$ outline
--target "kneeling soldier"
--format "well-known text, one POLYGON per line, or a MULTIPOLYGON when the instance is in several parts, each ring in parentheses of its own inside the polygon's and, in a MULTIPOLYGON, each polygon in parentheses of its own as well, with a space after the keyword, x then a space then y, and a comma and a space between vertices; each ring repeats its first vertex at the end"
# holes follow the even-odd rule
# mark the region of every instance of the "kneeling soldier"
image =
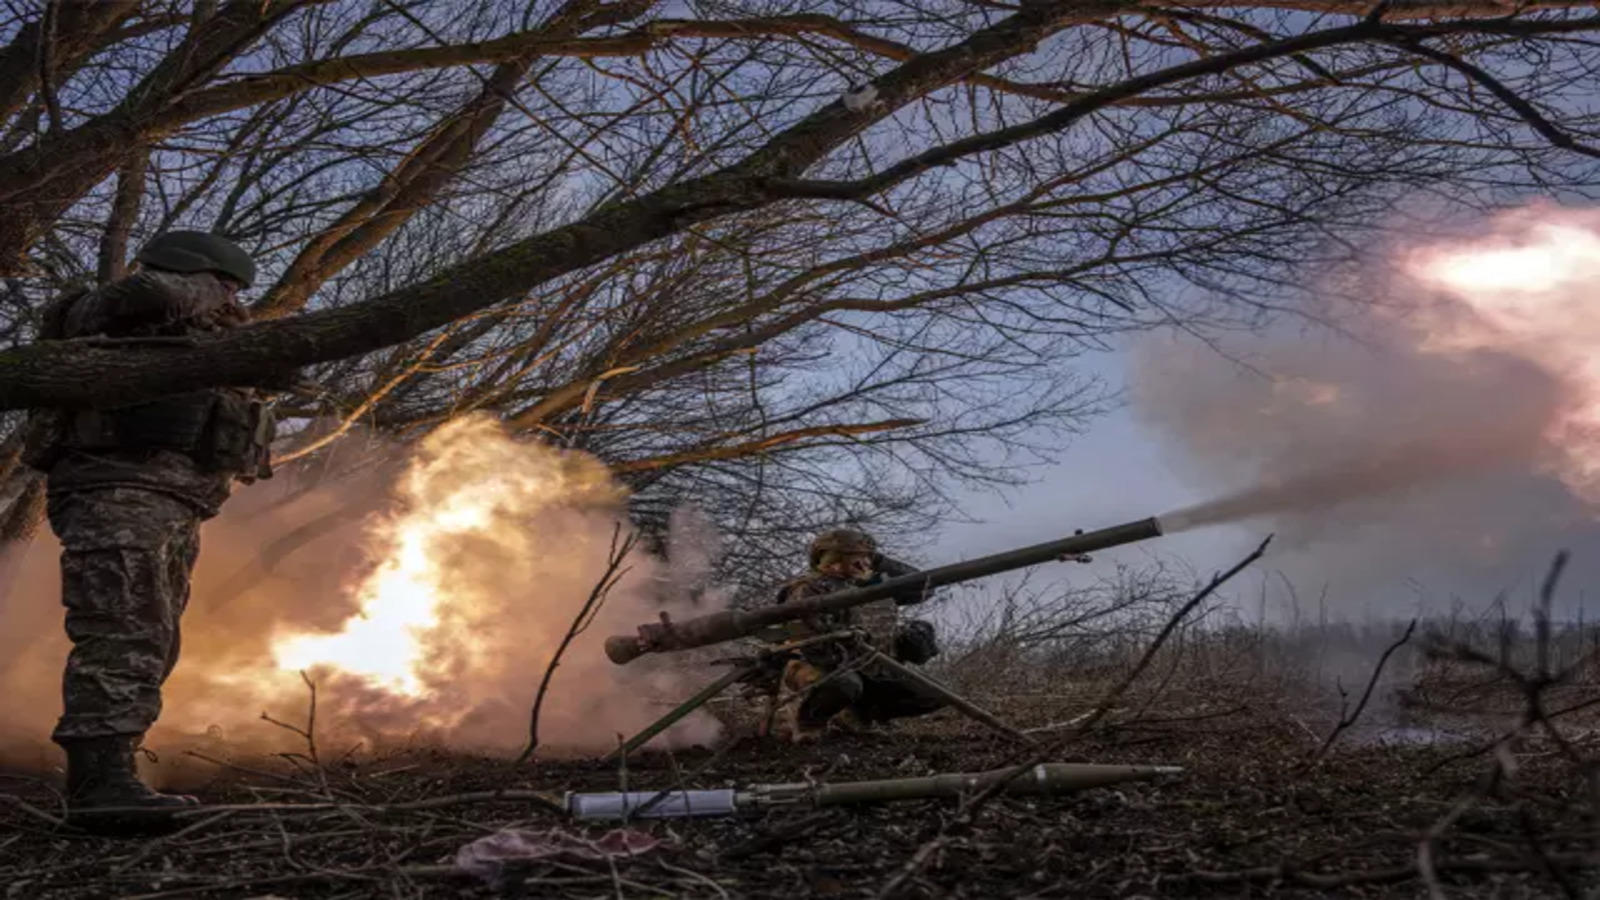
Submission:
MULTIPOLYGON (((900 675, 870 662, 860 666, 859 650, 841 641, 805 647, 801 658, 788 662, 782 680, 787 691, 809 691, 800 703, 786 706, 784 724, 791 740, 800 741, 818 738, 830 721, 847 728, 867 727, 893 719, 925 715, 944 707, 944 701, 900 675)), ((776 600, 781 603, 825 595, 912 573, 918 570, 881 555, 870 535, 852 529, 837 529, 819 534, 810 547, 809 572, 783 585, 776 600)), ((819 615, 794 623, 790 633, 797 638, 856 628, 866 631, 877 647, 902 662, 920 664, 938 655, 934 632, 930 623, 914 620, 898 623, 897 607, 922 603, 928 596, 918 587, 860 608, 819 615)))

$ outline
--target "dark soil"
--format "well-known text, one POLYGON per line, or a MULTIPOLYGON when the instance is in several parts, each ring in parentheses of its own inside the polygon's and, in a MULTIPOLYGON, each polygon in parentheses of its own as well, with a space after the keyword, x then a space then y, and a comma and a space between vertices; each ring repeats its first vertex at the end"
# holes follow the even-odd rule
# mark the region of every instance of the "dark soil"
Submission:
MULTIPOLYGON (((998 798, 963 827, 957 802, 925 801, 858 809, 786 809, 743 820, 645 821, 632 826, 666 839, 667 846, 635 858, 534 864, 491 887, 452 868, 457 848, 498 828, 561 828, 598 837, 612 826, 567 824, 532 799, 462 797, 423 809, 385 810, 396 804, 497 790, 616 790, 624 777, 631 789, 890 777, 996 768, 1019 758, 1010 742, 948 712, 877 735, 840 735, 819 746, 797 747, 747 738, 722 749, 642 754, 620 767, 591 761, 546 761, 515 770, 505 761, 414 751, 330 767, 322 777, 256 760, 257 773, 225 768, 200 793, 207 804, 252 804, 252 808, 193 813, 182 832, 158 838, 112 839, 82 836, 52 826, 40 816, 60 810, 52 784, 17 776, 0 782, 0 878, 9 897, 473 897, 873 897, 899 874, 898 897, 1054 897, 1429 896, 1416 867, 1420 838, 1465 797, 1478 794, 1492 757, 1470 744, 1371 744, 1351 732, 1319 766, 1304 768, 1320 736, 1292 715, 1193 694, 1062 748, 1053 759, 1182 765, 1186 775, 1165 783, 1133 783, 1053 798, 998 798), (285 807, 332 796, 349 805, 342 809, 285 807)), ((1596 835, 1578 810, 1589 805, 1583 781, 1553 747, 1530 741, 1517 749, 1515 776, 1489 797, 1467 803, 1434 846, 1437 885, 1450 897, 1592 896, 1596 835)), ((1020 702, 1004 714, 1023 725, 1047 723, 1049 711, 1020 702)))

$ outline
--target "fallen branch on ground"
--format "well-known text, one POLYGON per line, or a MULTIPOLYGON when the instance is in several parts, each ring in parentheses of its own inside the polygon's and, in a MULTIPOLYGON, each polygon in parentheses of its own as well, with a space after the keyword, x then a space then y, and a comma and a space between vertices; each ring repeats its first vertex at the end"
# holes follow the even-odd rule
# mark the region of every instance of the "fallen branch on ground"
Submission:
POLYGON ((942 827, 939 834, 922 845, 900 871, 881 888, 876 897, 882 900, 892 897, 919 872, 948 839, 951 827, 967 827, 985 805, 1005 790, 1007 785, 1024 775, 1035 766, 1053 757, 1065 747, 1088 731, 1115 706, 1143 673, 1163 645, 1188 615, 1225 583, 1263 556, 1272 539, 1270 534, 1257 548, 1229 570, 1215 575, 1209 583, 1170 617, 1134 666, 1069 733, 1053 744, 1043 747, 1013 768, 1007 777, 999 779, 971 799, 953 821, 942 827))

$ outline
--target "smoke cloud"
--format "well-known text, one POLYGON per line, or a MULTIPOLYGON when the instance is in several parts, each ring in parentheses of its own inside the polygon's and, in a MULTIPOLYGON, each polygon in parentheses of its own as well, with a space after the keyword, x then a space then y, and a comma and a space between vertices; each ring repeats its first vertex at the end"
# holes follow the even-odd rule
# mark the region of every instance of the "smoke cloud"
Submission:
MULTIPOLYGON (((202 551, 184 624, 182 657, 166 688, 164 713, 147 739, 152 748, 243 755, 305 749, 301 738, 262 719, 262 713, 298 726, 305 725, 309 695, 301 670, 317 685, 317 738, 324 754, 411 744, 506 756, 519 752, 527 739, 529 713, 541 676, 626 532, 625 493, 593 457, 510 440, 488 419, 469 419, 441 430, 412 453, 326 488, 300 492, 285 478, 242 488, 202 533, 202 551)), ((600 648, 605 637, 667 612, 686 616, 708 611, 684 588, 705 564, 702 553, 716 544, 704 522, 686 514, 675 519, 669 543, 689 548, 690 575, 635 548, 622 560, 622 575, 592 623, 564 653, 541 712, 540 753, 566 754, 602 751, 653 720, 706 679, 666 658, 647 658, 625 668, 609 664, 600 648)), ((0 762, 38 769, 59 759, 47 736, 60 710, 59 679, 67 644, 62 631, 56 544, 46 531, 28 547, 6 549, 12 573, 0 604, 0 677, 9 701, 0 725, 0 762)), ((694 715, 656 740, 671 746, 711 741, 719 728, 710 717, 694 715)))
POLYGON ((1593 503, 1600 499, 1600 365, 1591 361, 1600 330, 1592 289, 1600 275, 1600 214, 1538 206, 1504 214, 1468 239, 1396 250, 1379 270, 1399 271, 1395 277, 1367 279, 1372 302, 1344 324, 1355 337, 1282 332, 1233 346, 1243 365, 1206 348, 1162 338, 1147 339, 1134 350, 1131 384, 1135 412, 1171 442, 1174 462, 1191 482, 1214 491, 1219 499, 1161 517, 1168 530, 1241 521, 1280 533, 1280 568, 1315 591, 1320 581, 1370 599, 1398 586, 1411 596, 1463 594, 1476 601, 1527 584, 1559 546, 1582 550, 1599 536, 1593 503))

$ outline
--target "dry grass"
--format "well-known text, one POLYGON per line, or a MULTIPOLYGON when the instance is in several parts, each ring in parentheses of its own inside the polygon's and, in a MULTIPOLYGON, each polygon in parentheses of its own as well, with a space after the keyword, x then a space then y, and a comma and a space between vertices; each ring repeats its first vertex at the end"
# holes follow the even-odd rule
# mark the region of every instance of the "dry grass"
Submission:
MULTIPOLYGON (((1600 697, 1592 629, 1512 630, 1496 622, 1422 622, 1417 639, 1395 651, 1361 716, 1319 760, 1316 752, 1367 685, 1378 656, 1397 636, 1393 627, 1186 628, 1156 654, 1145 674, 1093 729, 1069 741, 1063 759, 1180 764, 1189 771, 1178 783, 1134 785, 1054 798, 996 800, 965 820, 960 804, 923 802, 867 809, 773 813, 758 819, 638 824, 668 839, 671 848, 615 864, 574 861, 527 866, 498 889, 508 895, 555 897, 875 896, 936 835, 942 840, 897 892, 907 897, 1347 896, 1576 897, 1593 888, 1600 852, 1593 758, 1600 745, 1600 720, 1586 704, 1600 697), (1412 738, 1440 730, 1462 738, 1429 744, 1412 738)), ((11 897, 490 896, 496 891, 460 874, 450 863, 458 846, 497 829, 560 824, 532 791, 618 788, 618 767, 572 760, 516 769, 503 761, 413 751, 328 764, 311 773, 237 759, 201 791, 209 805, 174 836, 120 841, 72 835, 43 820, 60 805, 49 783, 19 778, 2 781, 0 877, 11 897)), ((1018 748, 948 711, 882 735, 847 737, 804 749, 746 739, 724 748, 635 756, 626 766, 629 787, 717 786, 816 777, 851 779, 991 768, 1015 761, 1018 748)), ((988 640, 948 653, 940 673, 1008 721, 1038 734, 1069 734, 1148 644, 1148 630, 1131 628, 1091 649, 988 640)), ((744 722, 743 708, 724 703, 719 713, 744 722)))

